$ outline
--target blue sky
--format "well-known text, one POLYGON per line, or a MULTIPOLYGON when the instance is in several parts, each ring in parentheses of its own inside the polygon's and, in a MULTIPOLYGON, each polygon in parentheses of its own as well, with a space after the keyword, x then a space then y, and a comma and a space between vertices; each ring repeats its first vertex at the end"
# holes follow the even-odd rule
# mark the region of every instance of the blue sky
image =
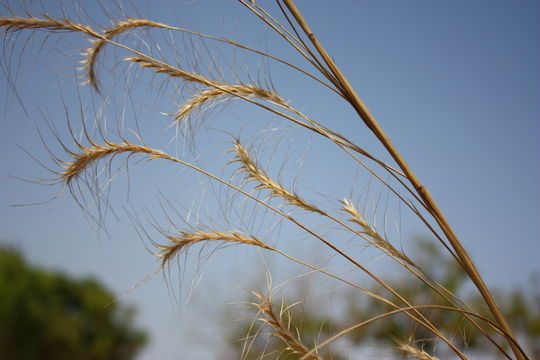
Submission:
MULTIPOLYGON (((533 273, 539 274, 540 234, 537 223, 540 219, 540 41, 539 1, 450 1, 430 2, 416 1, 297 1, 306 19, 403 155, 435 197, 490 285, 508 289, 527 284, 533 273)), ((164 164, 130 162, 128 178, 124 164, 119 161, 120 174, 114 180, 109 198, 119 220, 107 212, 109 236, 90 222, 67 192, 42 206, 7 207, 51 199, 61 192, 58 186, 45 187, 16 180, 49 177, 19 146, 46 164, 48 157, 35 127, 57 155, 61 149, 52 141, 45 120, 53 124, 62 138, 67 139, 66 117, 80 130, 81 112, 89 122, 103 107, 109 130, 121 121, 125 134, 139 133, 148 144, 186 156, 193 156, 162 112, 172 112, 182 101, 172 83, 122 63, 125 52, 107 47, 99 68, 106 98, 94 94, 86 87, 75 87, 80 49, 88 45, 78 34, 48 39, 42 48, 43 33, 28 41, 28 32, 4 39, 1 62, 17 90, 16 96, 3 73, 0 94, 3 121, 0 136, 1 154, 0 241, 20 248, 33 262, 78 276, 95 275, 119 295, 137 284, 158 266, 132 222, 135 213, 146 226, 153 219, 167 227, 162 207, 168 207, 164 197, 173 203, 179 216, 196 222, 241 228, 283 241, 298 235, 307 244, 307 237, 272 218, 259 220, 251 206, 191 172, 164 164), (230 218, 223 219, 231 203, 240 204, 230 218), (238 222, 248 212, 246 224, 238 222), (132 92, 120 91, 128 84, 132 92)), ((319 138, 305 134, 250 106, 232 103, 206 115, 204 128, 188 136, 198 144, 195 161, 217 173, 232 174, 222 168, 231 157, 223 152, 231 145, 231 133, 237 134, 260 153, 262 163, 323 205, 346 195, 365 202, 366 209, 381 225, 388 214, 388 229, 406 249, 408 239, 425 231, 390 199, 388 193, 365 177, 348 159, 319 138)), ((230 247, 215 254, 199 272, 195 260, 180 261, 165 279, 159 274, 121 300, 138 305, 140 324, 152 331, 153 342, 140 359, 178 359, 184 348, 201 360, 213 357, 206 344, 227 327, 219 324, 224 302, 241 300, 244 293, 237 288, 248 287, 264 273, 258 252, 230 247), (200 284, 189 298, 192 282, 201 278, 200 284), (189 326, 197 319, 200 329, 189 326)), ((234 53, 211 42, 204 44, 174 32, 151 31, 148 35, 160 43, 166 58, 178 57, 188 68, 199 62, 215 76, 212 59, 216 60, 225 79, 232 80, 231 69, 244 81, 270 79, 277 90, 293 105, 387 160, 373 137, 345 104, 324 88, 278 64, 262 62, 238 50, 234 53), (177 48, 176 55, 168 50, 171 45, 177 48)), ((307 66, 298 56, 246 9, 235 1, 134 1, 140 15, 162 22, 232 39, 258 49, 264 49, 301 66, 307 66)), ((66 2, 65 12, 109 26, 101 8, 81 3, 85 13, 66 2)), ((62 15, 57 2, 42 2, 51 15, 62 15)), ((126 7, 129 16, 139 16, 131 6, 126 7)), ((315 247, 304 254, 317 257, 315 247)), ((272 1, 267 7, 279 16, 272 1)), ((122 36, 128 44, 136 37, 122 36)), ((377 267, 376 260, 367 258, 369 264, 377 267)), ((17 11, 16 3, 7 2, 17 11)))

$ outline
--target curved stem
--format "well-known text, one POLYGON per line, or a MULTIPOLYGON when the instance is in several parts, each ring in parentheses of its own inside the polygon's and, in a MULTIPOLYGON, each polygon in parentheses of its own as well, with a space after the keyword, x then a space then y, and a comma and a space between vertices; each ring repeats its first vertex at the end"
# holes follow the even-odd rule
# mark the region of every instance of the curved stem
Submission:
POLYGON ((369 129, 373 132, 402 170, 425 204, 428 211, 438 224, 456 253, 460 263, 481 294, 494 317, 505 333, 505 336, 517 359, 522 360, 528 358, 516 345, 516 341, 507 321, 490 291, 475 266, 467 252, 459 240, 428 190, 420 181, 371 113, 322 45, 317 40, 314 34, 292 0, 283 0, 285 4, 328 67, 333 75, 341 84, 345 97, 353 107, 369 129))
MULTIPOLYGON (((300 359, 304 359, 318 350, 350 332, 381 319, 410 310, 417 309, 437 309, 457 312, 471 316, 473 316, 485 322, 499 334, 504 334, 504 330, 500 326, 483 316, 454 307, 437 305, 417 305, 408 307, 400 308, 384 313, 378 315, 351 326, 343 330, 321 343, 317 345, 300 359)), ((514 344, 519 347, 519 345, 514 340, 514 344)))

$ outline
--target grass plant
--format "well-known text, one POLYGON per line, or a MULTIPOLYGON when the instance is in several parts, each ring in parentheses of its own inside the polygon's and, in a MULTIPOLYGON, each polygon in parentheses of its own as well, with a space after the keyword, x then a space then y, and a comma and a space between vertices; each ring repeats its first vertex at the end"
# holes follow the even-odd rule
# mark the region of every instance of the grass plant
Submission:
MULTIPOLYGON (((192 227, 176 234, 163 230, 158 232, 164 239, 152 239, 161 268, 167 268, 173 260, 187 254, 188 247, 207 246, 217 243, 257 248, 262 252, 273 252, 355 291, 359 297, 369 297, 388 306, 392 310, 375 314, 345 329, 336 329, 333 335, 319 339, 313 347, 302 343, 301 329, 293 327, 288 319, 292 316, 283 304, 277 315, 270 295, 253 292, 259 321, 269 326, 272 335, 284 343, 286 352, 302 359, 324 359, 324 347, 383 318, 404 315, 413 326, 424 328, 449 358, 468 359, 467 349, 461 346, 466 340, 456 340, 461 334, 447 334, 432 321, 435 312, 457 313, 484 337, 498 357, 519 360, 531 359, 510 327, 507 320, 464 246, 435 200, 364 103, 312 29, 293 0, 277 0, 277 14, 272 14, 255 1, 240 0, 247 10, 288 44, 291 51, 300 56, 307 65, 300 67, 272 53, 267 53, 233 41, 138 17, 115 19, 112 26, 85 25, 61 15, 35 14, 0 16, 0 25, 9 41, 20 31, 44 31, 51 37, 67 33, 75 33, 89 40, 91 45, 80 49, 80 86, 90 86, 100 97, 108 92, 96 68, 110 49, 121 50, 126 56, 116 59, 117 67, 125 67, 129 71, 151 73, 156 83, 174 83, 179 92, 189 92, 174 112, 161 111, 170 115, 169 126, 185 130, 230 100, 246 103, 296 129, 310 133, 316 141, 327 142, 344 154, 354 166, 364 171, 404 208, 410 211, 463 271, 481 296, 487 312, 465 303, 454 293, 433 279, 373 221, 368 219, 359 208, 358 201, 349 199, 347 193, 330 201, 334 206, 312 200, 295 187, 271 175, 276 166, 264 167, 264 157, 272 159, 272 153, 256 157, 240 139, 248 137, 239 133, 230 133, 230 148, 222 168, 233 169, 230 177, 198 166, 197 161, 146 145, 138 131, 134 141, 123 135, 115 137, 108 126, 96 118, 90 130, 84 123, 80 134, 70 130, 70 139, 60 139, 62 153, 54 153, 51 183, 66 187, 80 204, 87 208, 83 193, 87 190, 93 193, 96 202, 105 201, 99 194, 114 176, 100 183, 100 176, 117 158, 124 157, 126 166, 136 156, 146 161, 165 160, 202 176, 233 195, 229 200, 240 208, 248 202, 259 212, 250 219, 266 216, 294 226, 313 242, 320 243, 330 254, 383 288, 384 292, 376 295, 360 282, 289 253, 263 234, 250 235, 255 227, 247 225, 250 220, 234 222, 231 209, 230 229, 221 230, 213 224, 191 224, 187 215, 184 221, 192 227), (314 119, 296 108, 278 92, 271 81, 242 81, 233 66, 229 75, 204 70, 205 65, 195 56, 192 69, 184 68, 181 62, 170 61, 151 45, 135 45, 127 39, 141 35, 147 29, 217 43, 267 62, 276 62, 312 80, 314 84, 328 89, 329 95, 340 97, 386 151, 387 157, 375 156, 362 145, 340 134, 324 121, 314 119), (355 256, 353 248, 339 238, 354 239, 375 249, 406 273, 431 289, 433 297, 445 303, 416 303, 355 256), (336 229, 336 236, 316 227, 317 223, 336 229)), ((414 344, 421 339, 398 339, 395 350, 405 358, 435 360, 438 354, 429 354, 414 344)), ((162 86, 151 85, 149 89, 162 93, 162 86)), ((284 354, 271 352, 265 356, 279 358, 284 354)), ((258 74, 246 74, 243 78, 258 79, 258 74)), ((199 49, 188 41, 188 45, 195 54, 199 49)), ((177 141, 188 143, 190 134, 177 141)), ((218 53, 211 62, 221 62, 218 53)))

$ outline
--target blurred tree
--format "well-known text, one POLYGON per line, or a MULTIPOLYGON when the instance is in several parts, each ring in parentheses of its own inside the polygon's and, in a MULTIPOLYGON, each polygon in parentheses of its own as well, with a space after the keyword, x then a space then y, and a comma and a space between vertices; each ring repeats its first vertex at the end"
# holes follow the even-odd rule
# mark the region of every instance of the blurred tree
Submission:
POLYGON ((73 280, 61 274, 29 266, 20 254, 15 251, 0 247, 0 360, 44 359, 71 360, 132 359, 146 342, 146 334, 139 330, 133 329, 132 320, 135 311, 132 307, 122 306, 114 302, 114 297, 93 279, 73 280))
MULTIPOLYGON (((317 342, 321 342, 342 330, 370 318, 394 309, 372 298, 362 302, 358 301, 357 292, 350 291, 342 317, 326 316, 323 307, 314 308, 299 306, 293 307, 287 315, 287 322, 290 314, 290 327, 309 349, 317 342)), ((407 354, 401 354, 395 341, 406 343, 413 342, 416 348, 422 349, 431 354, 437 354, 439 344, 432 333, 414 323, 406 316, 401 313, 379 320, 367 326, 349 333, 347 340, 351 346, 358 347, 366 344, 375 345, 386 345, 395 349, 396 355, 407 359, 407 354)), ((540 294, 537 286, 531 285, 526 292, 517 290, 495 293, 500 305, 512 328, 534 359, 540 359, 540 294)), ((454 260, 447 257, 430 241, 418 239, 417 262, 428 275, 451 292, 465 299, 465 303, 491 319, 479 295, 469 294, 467 277, 454 260)), ((243 354, 243 359, 273 358, 279 353, 281 359, 297 359, 301 357, 287 349, 286 345, 264 321, 264 317, 258 311, 257 316, 261 321, 240 325, 230 333, 231 343, 238 354, 243 354), (269 333, 271 337, 263 337, 269 333)), ((470 354, 494 354, 493 348, 482 334, 476 330, 463 315, 450 311, 433 311, 428 309, 421 311, 433 324, 454 341, 458 339, 466 339, 466 343, 462 342, 454 344, 470 354), (465 336, 451 336, 458 333, 465 336)), ((449 305, 445 300, 438 296, 426 285, 411 277, 401 277, 388 282, 397 292, 414 304, 449 305)), ((324 349, 321 354, 323 358, 341 359, 338 349, 324 349)), ((379 284, 371 288, 372 292, 383 295, 396 303, 401 303, 397 298, 388 295, 379 284)), ((479 324, 489 335, 495 335, 494 331, 479 320, 479 324)), ((278 307, 275 312, 281 312, 278 307)))

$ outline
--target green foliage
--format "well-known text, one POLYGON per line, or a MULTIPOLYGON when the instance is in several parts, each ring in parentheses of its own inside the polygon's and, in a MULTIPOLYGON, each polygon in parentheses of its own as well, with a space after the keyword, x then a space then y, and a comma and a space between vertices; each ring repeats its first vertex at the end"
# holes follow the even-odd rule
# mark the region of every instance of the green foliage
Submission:
POLYGON ((20 254, 11 250, 0 248, 0 356, 2 360, 23 359, 76 359, 81 360, 132 359, 146 342, 146 333, 132 328, 133 308, 116 304, 113 296, 96 281, 92 279, 72 280, 65 275, 29 266, 20 254))

